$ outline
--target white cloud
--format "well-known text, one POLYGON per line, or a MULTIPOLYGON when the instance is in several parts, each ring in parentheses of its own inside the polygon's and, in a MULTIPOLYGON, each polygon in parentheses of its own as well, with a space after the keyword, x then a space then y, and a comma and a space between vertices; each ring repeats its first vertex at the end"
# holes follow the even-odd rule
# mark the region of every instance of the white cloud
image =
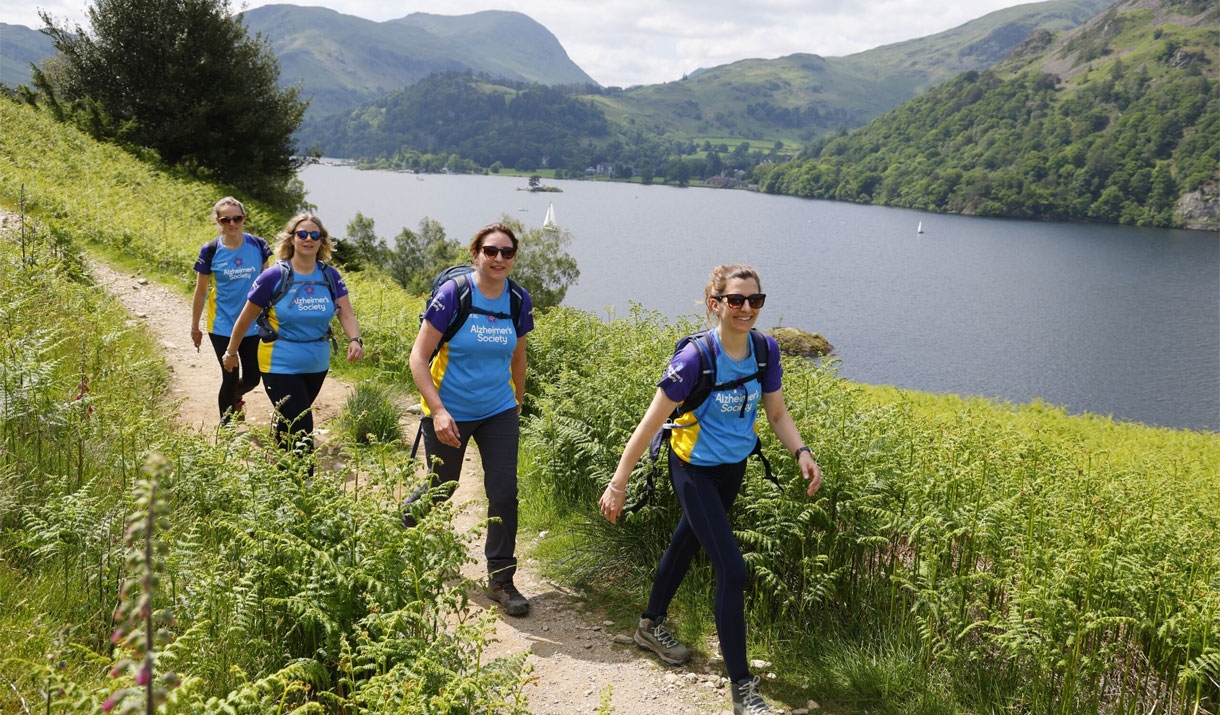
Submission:
MULTIPOLYGON (((410 2, 371 0, 323 0, 317 3, 344 13, 378 21, 395 19, 416 11, 455 16, 490 9, 520 11, 551 30, 576 64, 602 85, 625 86, 673 81, 700 67, 707 68, 749 58, 770 59, 799 52, 841 56, 946 30, 999 9, 1019 4, 1021 0, 820 0, 816 3, 805 0, 556 0, 540 3, 521 0, 414 0, 410 2)), ((24 0, 0 0, 0 22, 40 27, 37 8, 47 10, 58 22, 84 22, 86 1, 62 0, 31 5, 24 0)), ((255 0, 247 4, 254 7, 269 3, 255 0)), ((232 2, 233 9, 241 9, 244 3, 232 2)))

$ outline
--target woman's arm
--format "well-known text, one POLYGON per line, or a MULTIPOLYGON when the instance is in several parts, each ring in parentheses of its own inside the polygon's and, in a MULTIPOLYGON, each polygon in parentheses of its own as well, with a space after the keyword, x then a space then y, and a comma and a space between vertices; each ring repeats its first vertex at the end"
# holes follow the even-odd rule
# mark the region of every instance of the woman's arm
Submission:
POLYGON ((417 389, 428 408, 433 422, 433 427, 439 441, 453 447, 460 447, 460 436, 456 423, 443 405, 431 374, 429 364, 434 351, 440 343, 443 333, 437 329, 427 320, 423 320, 409 356, 409 366, 417 389))
POLYGON ((526 336, 522 335, 518 337, 511 361, 511 375, 519 412, 524 403, 524 394, 526 383, 527 357, 526 346, 526 336))
POLYGON ((262 311, 262 308, 252 302, 247 301, 236 321, 225 353, 222 357, 222 366, 227 371, 231 371, 237 367, 239 361, 237 354, 240 344, 250 326, 262 311))
POLYGON ((209 278, 206 274, 198 273, 192 301, 191 334, 192 340, 196 348, 200 347, 203 335, 202 331, 199 327, 199 322, 202 314, 209 282, 209 278))
POLYGON ((345 295, 334 300, 339 321, 345 335, 348 339, 347 353, 346 357, 349 362, 361 360, 364 355, 363 344, 355 339, 360 338, 360 330, 358 322, 351 304, 349 295, 345 295))
POLYGON ((821 487, 821 470, 808 450, 796 452, 799 448, 806 446, 786 406, 781 389, 763 395, 763 406, 772 429, 786 449, 791 453, 796 453, 799 468, 809 483, 807 494, 811 496, 821 487))
POLYGON ((626 488, 635 465, 648 447, 652 438, 661 427, 678 403, 668 398, 662 389, 658 388, 649 407, 627 443, 614 474, 599 501, 602 513, 611 523, 615 523, 624 505, 626 488))

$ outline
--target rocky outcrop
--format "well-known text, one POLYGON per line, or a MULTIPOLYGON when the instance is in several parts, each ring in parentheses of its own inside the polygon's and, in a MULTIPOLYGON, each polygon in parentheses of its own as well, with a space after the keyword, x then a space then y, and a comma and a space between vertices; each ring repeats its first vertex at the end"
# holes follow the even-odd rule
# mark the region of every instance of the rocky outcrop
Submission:
POLYGON ((821 357, 832 353, 834 348, 821 334, 811 333, 789 327, 777 327, 768 332, 776 339, 782 353, 806 357, 821 357))
POLYGON ((1220 231, 1220 182, 1210 182, 1199 190, 1185 194, 1180 198, 1175 208, 1175 216, 1180 222, 1183 228, 1198 230, 1220 231))

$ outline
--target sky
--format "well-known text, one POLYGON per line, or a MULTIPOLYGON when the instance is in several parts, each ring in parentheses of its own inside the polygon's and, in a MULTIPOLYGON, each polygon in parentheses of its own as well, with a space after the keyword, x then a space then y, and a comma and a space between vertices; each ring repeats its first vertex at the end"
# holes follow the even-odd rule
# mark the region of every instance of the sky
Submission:
MULTIPOLYGON (((557 38, 572 60, 602 86, 628 86, 675 81, 696 70, 752 58, 771 59, 799 52, 835 57, 941 32, 1000 9, 1025 3, 1018 0, 457 0, 328 0, 291 4, 321 5, 343 13, 377 21, 396 19, 416 11, 454 16, 492 9, 522 12, 545 27, 557 38)), ((38 10, 47 11, 59 25, 84 23, 87 0, 0 0, 0 22, 41 28, 38 10)), ((255 0, 229 0, 232 9, 252 8, 272 3, 255 0)))

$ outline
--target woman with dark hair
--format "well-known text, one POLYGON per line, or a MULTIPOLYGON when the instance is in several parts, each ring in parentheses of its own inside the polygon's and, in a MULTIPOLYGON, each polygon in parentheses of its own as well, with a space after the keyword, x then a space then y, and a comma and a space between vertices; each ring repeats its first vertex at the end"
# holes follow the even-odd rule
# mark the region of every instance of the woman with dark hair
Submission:
MULTIPOLYGON (((759 678, 750 674, 747 662, 744 589, 748 571, 728 516, 742 484, 747 459, 757 444, 756 421, 760 403, 776 436, 793 455, 809 484, 807 493, 812 496, 821 485, 821 471, 801 437, 783 399, 778 347, 773 338, 763 334, 770 358, 760 376, 751 333, 765 300, 756 270, 744 265, 722 265, 713 270, 704 294, 708 319, 715 324, 706 341, 715 364, 715 381, 718 385, 733 384, 677 418, 670 426, 669 478, 684 513, 658 566, 648 604, 640 618, 633 640, 641 647, 654 651, 664 662, 674 665, 685 663, 691 654, 663 625, 671 601, 699 548, 707 554, 716 575, 714 611, 721 650, 731 682, 734 714, 761 715, 772 712, 758 693, 759 678)), ((699 347, 692 340, 675 353, 645 414, 625 446, 620 462, 599 502, 601 513, 613 524, 621 513, 631 472, 656 433, 680 404, 690 396, 702 369, 699 347)))
MULTIPOLYGON (((278 262, 261 273, 248 294, 247 301, 237 321, 234 336, 244 334, 264 309, 268 310, 267 324, 276 334, 275 340, 259 342, 258 357, 266 392, 277 412, 271 430, 279 443, 306 451, 313 450, 313 421, 311 407, 320 391, 329 369, 332 337, 331 322, 336 313, 347 339, 346 355, 347 361, 358 361, 364 356, 363 343, 345 283, 337 270, 325 263, 332 250, 330 237, 320 219, 312 213, 301 213, 289 220, 278 237, 278 262)), ((237 364, 238 339, 232 337, 222 359, 225 370, 233 370, 237 364)))
MULTIPOLYGON (((529 293, 508 279, 517 254, 519 240, 509 226, 495 222, 477 231, 469 247, 473 270, 461 280, 450 280, 439 287, 426 309, 409 358, 412 375, 421 397, 423 413, 421 428, 432 488, 459 479, 466 447, 471 437, 477 442, 482 461, 489 519, 485 552, 489 575, 488 594, 508 615, 521 616, 529 612, 529 602, 512 583, 517 563, 515 548, 518 518, 517 471, 520 414, 526 380, 526 334, 534 328, 529 293), (469 308, 460 327, 449 340, 441 340, 459 315, 460 291, 469 290, 469 308), (512 292, 520 291, 519 318, 514 319, 512 292)), ((404 503, 404 525, 414 524, 409 506, 422 495, 422 488, 404 503)), ((433 489, 433 499, 445 499, 450 492, 433 489)))
POLYGON ((202 246, 194 266, 197 276, 192 304, 191 339, 198 350, 206 331, 222 370, 218 401, 221 423, 226 424, 232 419, 241 419, 245 404, 243 397, 258 386, 260 379, 257 356, 258 339, 253 324, 241 336, 236 351, 241 369, 224 370, 222 356, 230 342, 233 329, 256 277, 264 270, 273 252, 262 238, 243 232, 246 212, 241 202, 230 196, 217 201, 212 210, 212 216, 220 232, 219 236, 202 246), (206 318, 205 331, 199 328, 200 317, 206 318))

